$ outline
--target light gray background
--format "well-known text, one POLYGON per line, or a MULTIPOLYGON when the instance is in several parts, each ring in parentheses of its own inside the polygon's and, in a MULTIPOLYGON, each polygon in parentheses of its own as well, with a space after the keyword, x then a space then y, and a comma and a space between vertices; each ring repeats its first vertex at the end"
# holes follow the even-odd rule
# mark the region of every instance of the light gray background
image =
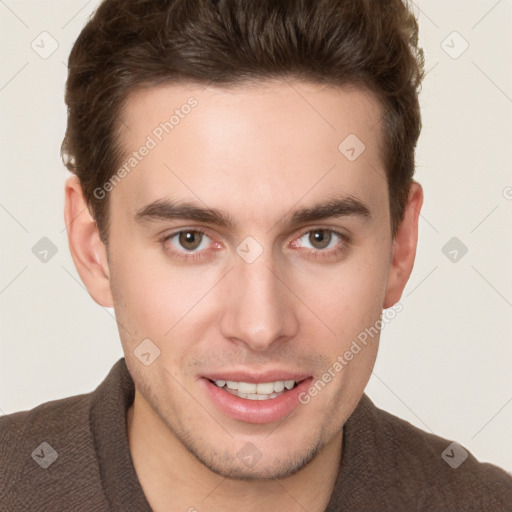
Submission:
MULTIPOLYGON (((511 227, 512 223, 512 67, 512 0, 424 1, 416 3, 428 73, 421 96, 424 126, 418 149, 416 177, 425 191, 416 264, 402 299, 403 311, 384 329, 375 370, 366 391, 377 405, 427 431, 459 442, 481 460, 492 462, 512 472, 512 263, 511 227), (468 253, 453 263, 441 250, 455 236, 468 247, 468 253), (463 37, 470 47, 457 58, 453 58, 463 47, 463 37)), ((60 162, 59 149, 65 127, 64 87, 68 54, 74 41, 98 1, 32 1, 0 0, 0 38, 2 57, 0 66, 1 158, 0 220, 2 243, 0 279, 0 415, 31 408, 43 402, 93 390, 102 381, 115 361, 123 355, 112 311, 94 304, 81 282, 69 254, 63 216, 63 184, 68 172, 60 162), (57 246, 58 253, 44 264, 31 251, 40 238, 47 237, 57 246), (30 46, 39 45, 40 51, 51 49, 49 36, 39 36, 46 30, 58 43, 58 49, 44 60, 30 46)))

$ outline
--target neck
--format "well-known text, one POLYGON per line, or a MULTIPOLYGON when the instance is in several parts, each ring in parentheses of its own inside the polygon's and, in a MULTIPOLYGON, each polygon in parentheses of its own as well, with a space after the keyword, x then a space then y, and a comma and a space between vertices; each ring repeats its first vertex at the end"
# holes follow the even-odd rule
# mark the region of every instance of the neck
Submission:
POLYGON ((307 465, 291 476, 281 479, 243 481, 223 477, 209 470, 190 453, 167 427, 140 394, 136 390, 134 402, 127 412, 127 433, 132 459, 140 484, 153 511, 178 510, 197 512, 220 510, 224 512, 289 511, 324 512, 333 491, 341 460, 342 431, 329 441, 307 465))

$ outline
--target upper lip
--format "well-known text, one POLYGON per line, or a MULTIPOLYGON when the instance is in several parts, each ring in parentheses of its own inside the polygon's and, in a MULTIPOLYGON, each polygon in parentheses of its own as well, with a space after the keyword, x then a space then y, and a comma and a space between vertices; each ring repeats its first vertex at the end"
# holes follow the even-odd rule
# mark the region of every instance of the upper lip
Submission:
POLYGON ((259 372, 239 370, 234 370, 230 370, 222 371, 218 371, 203 375, 204 378, 209 379, 213 381, 220 380, 251 383, 263 383, 292 380, 299 382, 311 376, 308 374, 294 371, 284 370, 271 370, 259 372))

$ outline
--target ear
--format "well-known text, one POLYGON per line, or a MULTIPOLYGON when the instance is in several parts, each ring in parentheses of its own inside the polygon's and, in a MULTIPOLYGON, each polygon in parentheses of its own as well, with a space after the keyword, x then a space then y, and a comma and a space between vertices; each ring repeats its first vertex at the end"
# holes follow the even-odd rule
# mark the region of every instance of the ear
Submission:
POLYGON ((404 216, 396 234, 393 245, 393 254, 389 272, 385 298, 383 306, 384 309, 391 307, 399 301, 413 268, 415 258, 418 236, 418 223, 420 211, 423 203, 423 190, 420 184, 413 181, 410 189, 408 201, 404 212, 404 216))
POLYGON ((69 248, 76 268, 91 297, 100 305, 106 307, 114 307, 109 278, 110 274, 107 257, 107 250, 101 239, 96 224, 87 207, 79 180, 76 176, 72 176, 65 181, 65 204, 64 215, 68 238, 69 248))

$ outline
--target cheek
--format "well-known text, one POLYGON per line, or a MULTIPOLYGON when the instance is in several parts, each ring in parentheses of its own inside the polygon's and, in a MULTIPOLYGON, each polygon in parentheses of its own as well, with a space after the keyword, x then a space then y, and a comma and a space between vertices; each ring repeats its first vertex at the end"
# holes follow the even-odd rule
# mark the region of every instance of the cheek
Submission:
POLYGON ((382 259, 375 255, 377 251, 368 251, 368 256, 355 255, 339 265, 328 268, 315 268, 296 277, 297 293, 303 300, 336 335, 339 346, 358 334, 362 330, 374 324, 381 314, 387 279, 387 271, 382 259))
POLYGON ((122 255, 118 252, 116 257, 113 261, 110 278, 116 316, 124 329, 120 329, 121 338, 126 342, 128 336, 133 339, 129 342, 135 344, 145 338, 154 339, 159 346, 161 344, 156 340, 161 340, 173 324, 173 313, 176 309, 176 294, 167 276, 156 267, 148 264, 147 257, 133 251, 128 255, 122 255))
POLYGON ((157 254, 147 250, 138 252, 134 250, 128 255, 117 256, 111 270, 111 286, 114 299, 116 316, 126 329, 120 329, 124 341, 128 342, 128 336, 133 339, 129 342, 135 344, 145 338, 152 339, 163 350, 167 344, 188 326, 187 320, 199 310, 196 306, 200 303, 206 292, 214 285, 217 275, 213 269, 205 269, 200 272, 192 267, 176 266, 171 265, 162 254, 157 254))

